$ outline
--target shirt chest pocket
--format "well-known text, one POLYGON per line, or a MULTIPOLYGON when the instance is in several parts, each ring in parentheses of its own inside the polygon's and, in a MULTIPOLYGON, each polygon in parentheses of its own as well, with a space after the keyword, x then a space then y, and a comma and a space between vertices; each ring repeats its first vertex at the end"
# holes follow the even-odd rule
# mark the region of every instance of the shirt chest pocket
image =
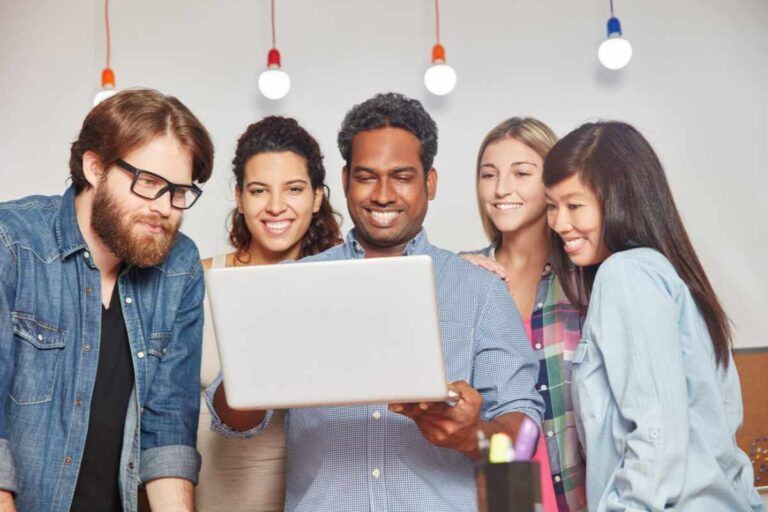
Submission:
POLYGON ((605 374, 602 359, 598 349, 592 346, 590 340, 582 339, 574 353, 572 364, 572 395, 574 402, 574 409, 584 423, 593 420, 601 421, 605 420, 608 403, 609 386, 605 374))
POLYGON ((166 355, 168 351, 169 343, 171 339, 171 333, 164 331, 151 333, 146 343, 146 353, 142 355, 145 379, 145 383, 144 390, 148 389, 154 379, 155 374, 159 364, 166 355))
POLYGON ((10 398, 16 403, 22 405, 29 405, 51 401, 65 347, 65 330, 26 313, 12 312, 12 318, 14 338, 14 374, 9 393, 10 398))

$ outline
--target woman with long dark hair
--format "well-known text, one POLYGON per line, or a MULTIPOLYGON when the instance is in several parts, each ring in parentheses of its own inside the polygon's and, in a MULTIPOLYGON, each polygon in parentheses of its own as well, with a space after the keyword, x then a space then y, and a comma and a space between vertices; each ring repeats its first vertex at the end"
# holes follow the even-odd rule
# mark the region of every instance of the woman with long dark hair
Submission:
MULTIPOLYGON (((325 179, 323 156, 316 140, 293 119, 275 116, 270 116, 250 125, 239 138, 233 164, 236 206, 231 212, 229 239, 234 250, 203 261, 205 269, 277 263, 319 253, 341 242, 338 217, 330 205, 325 179)), ((275 511, 283 509, 284 489, 284 433, 282 421, 273 419, 268 430, 255 442, 227 439, 209 430, 211 419, 206 405, 202 404, 198 443, 203 461, 197 493, 198 510, 257 511, 275 511)), ((209 309, 206 303, 201 386, 203 390, 214 380, 219 369, 215 335, 211 326, 209 309)))
POLYGON ((559 141, 545 158, 543 178, 547 191, 549 225, 557 235, 553 245, 559 270, 575 265, 577 280, 562 282, 572 302, 587 311, 581 342, 573 358, 572 384, 578 431, 587 458, 587 500, 590 511, 637 510, 674 510, 679 512, 764 510, 753 486, 753 472, 747 456, 736 446, 735 433, 742 420, 742 406, 737 372, 731 360, 731 331, 729 321, 699 261, 677 211, 662 165, 648 142, 631 126, 617 121, 585 124, 559 141))

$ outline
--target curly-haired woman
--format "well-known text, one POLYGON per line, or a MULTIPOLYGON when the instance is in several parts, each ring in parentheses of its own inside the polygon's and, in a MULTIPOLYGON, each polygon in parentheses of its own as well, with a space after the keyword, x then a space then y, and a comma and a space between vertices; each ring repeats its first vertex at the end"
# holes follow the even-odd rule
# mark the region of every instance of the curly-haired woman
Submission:
MULTIPOLYGON (((230 214, 229 240, 235 250, 202 261, 206 269, 277 263, 319 253, 341 242, 338 215, 333 211, 328 198, 322 154, 316 140, 293 119, 275 116, 270 116, 250 125, 239 139, 233 163, 237 207, 230 214)), ((198 443, 203 462, 197 493, 198 510, 257 511, 283 510, 284 490, 283 486, 285 457, 283 422, 273 420, 269 429, 257 442, 228 439, 211 432, 208 408, 202 403, 198 443)), ((215 336, 209 320, 210 313, 206 303, 206 312, 201 383, 203 390, 214 380, 219 368, 215 336)))

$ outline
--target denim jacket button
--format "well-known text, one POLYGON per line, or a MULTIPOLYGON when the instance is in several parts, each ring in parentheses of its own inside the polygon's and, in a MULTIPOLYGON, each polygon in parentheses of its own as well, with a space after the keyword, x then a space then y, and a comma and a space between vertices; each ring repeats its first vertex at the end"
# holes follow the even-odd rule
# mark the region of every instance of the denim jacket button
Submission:
POLYGON ((72 463, 72 458, 70 456, 66 456, 64 460, 65 465, 68 465, 72 463))
POLYGON ((82 402, 79 398, 75 400, 75 404, 77 407, 81 407, 82 406, 82 402))
POLYGON ((145 354, 143 351, 139 351, 137 354, 137 357, 141 359, 142 358, 146 355, 145 354))
POLYGON ((131 297, 128 297, 125 299, 125 303, 128 304, 132 304, 133 301, 131 297))
POLYGON ((87 352, 90 351, 91 347, 91 345, 86 343, 86 344, 83 345, 83 351, 87 352))
POLYGON ((127 466, 129 468, 127 469, 133 470, 134 468, 134 464, 131 462, 129 462, 127 466))

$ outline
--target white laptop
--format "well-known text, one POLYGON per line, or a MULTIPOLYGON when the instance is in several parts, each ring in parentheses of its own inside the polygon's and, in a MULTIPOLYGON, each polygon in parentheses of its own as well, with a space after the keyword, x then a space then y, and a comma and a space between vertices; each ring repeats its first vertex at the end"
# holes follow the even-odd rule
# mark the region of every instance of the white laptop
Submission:
POLYGON ((262 409, 372 403, 400 403, 448 400, 432 262, 428 256, 410 256, 213 269, 206 273, 206 281, 229 406, 239 409, 262 409))

